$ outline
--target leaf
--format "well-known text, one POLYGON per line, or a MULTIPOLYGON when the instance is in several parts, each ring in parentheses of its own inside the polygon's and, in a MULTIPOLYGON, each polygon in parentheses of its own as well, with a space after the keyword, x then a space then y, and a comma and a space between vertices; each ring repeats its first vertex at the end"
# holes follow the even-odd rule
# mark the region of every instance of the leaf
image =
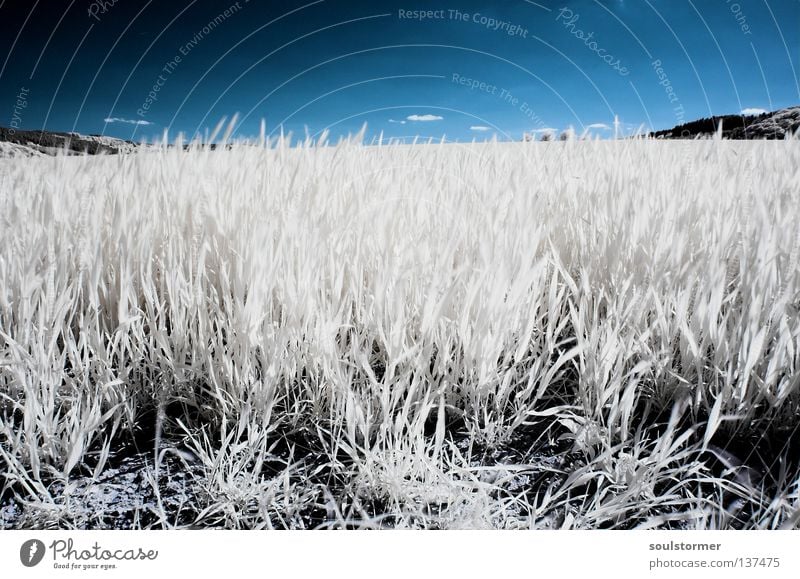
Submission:
POLYGON ((703 449, 707 449, 708 445, 716 431, 720 422, 719 418, 723 397, 721 396, 717 396, 709 417, 704 438, 703 449))
POLYGON ((67 477, 81 459, 83 455, 85 443, 85 435, 82 431, 78 436, 77 439, 73 445, 66 463, 64 473, 67 477))

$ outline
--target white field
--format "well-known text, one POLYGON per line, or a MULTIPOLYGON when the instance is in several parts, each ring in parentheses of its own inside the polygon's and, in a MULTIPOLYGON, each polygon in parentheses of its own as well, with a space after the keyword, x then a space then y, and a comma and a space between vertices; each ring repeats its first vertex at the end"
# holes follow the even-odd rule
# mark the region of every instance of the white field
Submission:
POLYGON ((156 440, 161 451, 179 443, 199 457, 201 468, 196 524, 232 527, 373 526, 414 527, 793 527, 800 519, 797 455, 786 445, 769 456, 741 441, 756 435, 788 443, 800 421, 800 150, 798 142, 632 141, 363 147, 353 141, 330 147, 237 146, 230 150, 159 151, 123 156, 16 159, 0 161, 0 455, 5 495, 57 526, 73 526, 69 505, 48 491, 51 482, 104 471, 106 452, 161 408, 156 440), (321 521, 303 515, 315 509, 326 514, 321 521))

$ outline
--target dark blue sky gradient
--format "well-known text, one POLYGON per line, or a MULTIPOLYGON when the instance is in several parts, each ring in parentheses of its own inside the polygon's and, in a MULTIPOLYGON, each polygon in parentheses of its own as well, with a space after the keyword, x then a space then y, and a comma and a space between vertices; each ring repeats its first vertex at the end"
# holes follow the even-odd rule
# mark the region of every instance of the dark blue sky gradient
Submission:
POLYGON ((627 134, 642 125, 658 129, 713 114, 728 114, 751 108, 771 110, 800 103, 800 0, 562 0, 478 2, 380 2, 328 0, 299 2, 118 0, 106 3, 83 0, 0 0, 0 95, 0 126, 7 126, 20 111, 18 95, 24 90, 25 108, 16 117, 20 128, 60 130, 148 140, 168 129, 170 134, 203 132, 224 117, 240 112, 239 136, 257 135, 262 117, 270 132, 282 124, 286 131, 317 133, 328 127, 334 136, 357 131, 366 121, 370 135, 441 137, 461 141, 491 137, 519 139, 525 131, 574 128, 608 137, 616 115, 627 134), (400 17, 400 11, 437 10, 426 21, 400 17))

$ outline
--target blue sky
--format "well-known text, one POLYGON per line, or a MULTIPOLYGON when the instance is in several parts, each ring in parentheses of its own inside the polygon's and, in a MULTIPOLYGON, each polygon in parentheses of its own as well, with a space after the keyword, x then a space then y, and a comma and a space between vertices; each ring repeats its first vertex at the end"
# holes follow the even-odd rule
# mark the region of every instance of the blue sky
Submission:
POLYGON ((366 122, 372 137, 442 137, 462 141, 487 138, 518 139, 525 133, 569 128, 606 137, 612 135, 615 116, 626 134, 642 126, 661 130, 700 117, 758 109, 772 110, 800 103, 800 0, 609 0, 457 2, 380 2, 325 0, 299 2, 96 0, 0 0, 0 95, 0 126, 14 124, 26 129, 70 130, 138 139, 168 134, 204 132, 225 116, 239 113, 238 136, 257 135, 262 117, 269 129, 316 134, 328 128, 334 136, 355 132, 366 122))

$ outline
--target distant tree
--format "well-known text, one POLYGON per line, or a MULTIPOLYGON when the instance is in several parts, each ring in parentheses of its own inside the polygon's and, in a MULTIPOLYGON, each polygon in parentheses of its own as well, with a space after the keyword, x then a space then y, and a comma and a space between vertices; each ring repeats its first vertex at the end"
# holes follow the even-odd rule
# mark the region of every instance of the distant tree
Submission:
POLYGON ((559 135, 559 139, 560 141, 564 141, 573 140, 575 137, 575 133, 574 129, 570 127, 564 131, 559 135))

